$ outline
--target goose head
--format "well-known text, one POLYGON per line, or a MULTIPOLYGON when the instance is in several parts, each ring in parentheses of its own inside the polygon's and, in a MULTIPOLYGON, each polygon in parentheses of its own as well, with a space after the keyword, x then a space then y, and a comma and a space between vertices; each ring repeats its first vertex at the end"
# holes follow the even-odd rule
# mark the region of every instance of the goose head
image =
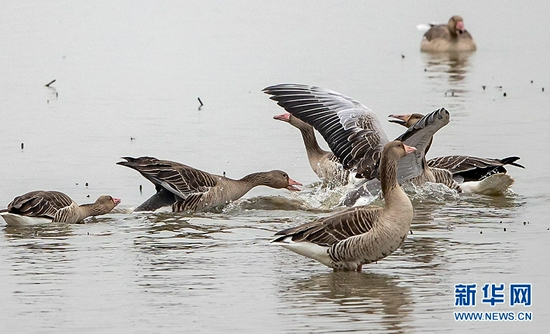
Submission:
POLYGON ((416 151, 417 149, 414 147, 406 145, 400 141, 396 140, 386 144, 382 152, 382 155, 387 157, 395 161, 399 160, 406 155, 416 151))
POLYGON ((287 122, 296 127, 300 129, 311 128, 312 128, 312 126, 304 122, 298 118, 289 113, 285 113, 283 114, 277 115, 273 117, 276 120, 287 122))
POLYGON ((447 25, 447 27, 452 36, 456 36, 459 34, 463 33, 465 30, 463 19, 461 16, 456 15, 451 17, 447 25))
POLYGON ((92 215, 101 215, 106 214, 112 211, 121 201, 121 199, 117 198, 113 198, 112 196, 106 195, 102 195, 94 202, 91 209, 92 213, 92 215))
POLYGON ((266 172, 265 177, 265 181, 264 179, 263 185, 278 189, 285 188, 291 191, 297 191, 301 190, 294 185, 302 186, 302 184, 290 178, 286 172, 278 170, 274 170, 269 172, 266 172))
POLYGON ((399 124, 408 128, 413 125, 417 123, 424 115, 417 113, 413 113, 415 114, 409 114, 399 115, 391 114, 387 117, 393 118, 388 121, 394 123, 399 124))

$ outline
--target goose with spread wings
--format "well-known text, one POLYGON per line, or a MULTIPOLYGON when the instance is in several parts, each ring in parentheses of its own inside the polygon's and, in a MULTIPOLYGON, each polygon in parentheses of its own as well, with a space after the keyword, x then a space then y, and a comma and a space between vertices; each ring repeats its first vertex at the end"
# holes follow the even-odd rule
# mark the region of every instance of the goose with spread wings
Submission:
MULTIPOLYGON (((345 169, 354 171, 356 177, 368 180, 376 179, 379 173, 378 164, 382 149, 388 141, 387 137, 376 114, 361 103, 351 98, 336 92, 319 87, 301 84, 279 84, 263 89, 267 94, 290 114, 311 125, 318 130, 345 169)), ((408 128, 397 140, 403 141, 407 145, 418 148, 414 153, 406 156, 398 161, 397 177, 399 182, 411 181, 418 184, 428 181, 435 182, 435 178, 426 164, 424 157, 426 147, 435 133, 449 122, 450 118, 449 112, 443 107, 430 113, 412 127, 408 128)))
MULTIPOLYGON (((450 172, 453 178, 459 185, 460 191, 491 195, 497 195, 501 194, 511 186, 514 182, 513 178, 507 174, 506 165, 526 168, 515 161, 521 159, 517 156, 506 157, 501 159, 491 158, 484 158, 462 155, 446 156, 438 157, 427 160, 427 165, 432 169, 442 169, 450 172)), ((407 127, 413 126, 425 116, 418 113, 398 115, 391 114, 389 122, 395 123, 407 127)), ((431 145, 432 141, 425 148, 425 154, 427 154, 431 145)))

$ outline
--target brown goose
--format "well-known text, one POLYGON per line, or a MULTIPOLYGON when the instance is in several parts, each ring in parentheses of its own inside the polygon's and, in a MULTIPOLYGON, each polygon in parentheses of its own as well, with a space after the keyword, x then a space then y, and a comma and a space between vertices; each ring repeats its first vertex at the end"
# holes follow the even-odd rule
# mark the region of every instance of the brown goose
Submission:
MULTIPOLYGON (((375 113, 359 102, 339 93, 318 87, 300 84, 279 84, 263 89, 267 94, 289 113, 314 127, 323 137, 333 152, 345 169, 354 170, 356 177, 370 180, 376 178, 378 174, 378 163, 382 149, 388 140, 375 113)), ((408 129, 397 139, 402 141, 407 145, 416 147, 418 151, 400 160, 398 164, 398 179, 400 183, 416 177, 425 178, 426 169, 423 163, 425 148, 434 134, 438 130, 449 122, 450 116, 447 110, 441 108, 429 114, 420 122, 413 127, 408 129)))
POLYGON ((431 27, 424 35, 421 42, 421 52, 441 52, 476 51, 476 45, 470 33, 465 29, 463 20, 461 16, 456 15, 451 17, 447 24, 431 25, 431 27))
POLYGON ((157 192, 146 201, 135 209, 135 211, 153 211, 165 206, 171 206, 173 212, 190 212, 223 206, 241 197, 254 187, 261 185, 279 189, 284 188, 293 191, 300 190, 293 186, 302 184, 293 180, 286 173, 278 170, 250 174, 239 180, 235 180, 222 176, 211 174, 177 162, 157 159, 153 157, 141 157, 137 158, 123 157, 127 160, 116 163, 136 170, 155 185, 157 192))
POLYGON ((323 182, 324 185, 331 187, 341 186, 346 184, 349 176, 349 171, 344 169, 336 156, 331 152, 323 150, 318 144, 315 136, 314 129, 312 126, 302 121, 298 118, 289 113, 274 116, 274 119, 283 121, 288 123, 300 130, 304 142, 309 163, 312 169, 323 182))
MULTIPOLYGON (((501 159, 493 158, 483 158, 470 156, 456 155, 432 158, 427 161, 428 166, 435 168, 439 168, 448 170, 452 173, 453 177, 457 182, 478 181, 493 174, 507 172, 505 165, 510 165, 522 168, 526 168, 524 166, 515 162, 521 158, 516 156, 506 157, 501 159)), ((398 115, 388 115, 392 117, 389 121, 406 127, 410 127, 420 120, 424 115, 417 113, 412 114, 398 115)), ((428 152, 432 142, 426 148, 426 153, 428 152)))
POLYGON ((377 261, 387 256, 397 249, 404 241, 409 231, 413 217, 413 207, 410 200, 397 182, 397 160, 417 149, 405 145, 399 141, 392 141, 385 145, 381 155, 380 168, 380 175, 383 195, 385 202, 384 207, 363 206, 344 210, 331 216, 319 219, 315 221, 281 231, 276 233, 276 238, 270 242, 282 246, 299 254, 314 259, 335 270, 352 270, 361 271, 362 265, 377 261))
POLYGON ((81 221, 88 217, 106 214, 112 211, 122 200, 105 195, 100 197, 92 204, 77 205, 70 197, 63 193, 56 191, 42 191, 40 190, 27 193, 17 197, 9 203, 6 210, 2 210, 1 214, 8 225, 18 226, 19 225, 31 225, 51 222, 76 223, 81 221))
MULTIPOLYGON (((503 165, 511 165, 523 168, 523 166, 515 162, 520 157, 507 157, 502 159, 482 158, 460 155, 451 155, 442 157, 434 158, 427 161, 427 166, 435 177, 435 182, 444 184, 450 188, 459 192, 480 194, 485 195, 500 195, 505 191, 514 183, 514 179, 506 173, 506 169, 503 165)), ((419 120, 423 118, 423 114, 408 114, 406 115, 390 115, 390 122, 399 124, 408 127, 415 125, 419 120)), ((433 138, 426 147, 426 155, 430 148, 433 138)))

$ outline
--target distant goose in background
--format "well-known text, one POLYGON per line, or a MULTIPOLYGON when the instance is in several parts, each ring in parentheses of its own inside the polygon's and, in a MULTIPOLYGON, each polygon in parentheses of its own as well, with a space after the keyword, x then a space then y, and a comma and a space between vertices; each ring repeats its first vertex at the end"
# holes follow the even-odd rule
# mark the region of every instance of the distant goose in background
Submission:
POLYGON ((106 214, 112 211, 122 200, 105 195, 101 196, 92 204, 87 204, 79 205, 64 193, 56 191, 44 191, 40 190, 30 192, 17 197, 7 205, 7 209, 0 211, 0 214, 9 226, 13 226, 34 225, 52 222, 73 223, 78 223, 88 217, 106 214))
POLYGON ((367 206, 351 208, 312 222, 277 232, 271 243, 282 246, 301 255, 314 259, 335 270, 361 271, 362 265, 378 261, 394 252, 404 241, 409 231, 413 218, 413 207, 410 200, 397 182, 397 160, 417 149, 405 145, 399 141, 393 141, 386 144, 381 152, 380 167, 380 175, 383 197, 385 202, 384 207, 367 206))
MULTIPOLYGON (((342 165, 347 170, 354 171, 356 177, 371 180, 378 177, 378 163, 382 149, 388 140, 375 113, 359 102, 339 93, 318 87, 300 84, 279 84, 263 89, 267 94, 289 113, 318 130, 342 165)), ((425 149, 435 133, 449 122, 450 116, 447 110, 441 108, 427 115, 413 127, 408 129, 398 139, 402 141, 407 145, 417 147, 415 153, 407 156, 398 162, 397 178, 400 183, 411 180, 429 180, 433 178, 423 162, 425 149)))
POLYGON ((456 15, 451 17, 447 24, 430 24, 431 27, 424 35, 421 42, 421 52, 443 52, 476 51, 476 45, 470 33, 465 29, 463 20, 461 16, 456 15))
POLYGON ((337 157, 332 152, 323 150, 318 144, 315 136, 314 129, 312 126, 302 121, 298 118, 289 113, 274 116, 274 119, 283 121, 288 123, 300 130, 304 142, 309 163, 312 169, 323 182, 323 184, 331 188, 344 185, 348 182, 349 174, 349 170, 344 169, 343 165, 339 162, 337 157))
POLYGON ((165 206, 171 206, 173 212, 190 212, 223 206, 241 197, 254 187, 262 185, 278 189, 285 188, 292 191, 300 191, 294 185, 301 185, 301 183, 294 181, 285 172, 278 170, 250 174, 239 180, 235 180, 222 176, 211 174, 177 162, 157 159, 153 157, 142 157, 136 158, 124 157, 125 161, 116 163, 136 170, 154 184, 157 192, 146 201, 135 209, 135 211, 154 211, 165 206))
MULTIPOLYGON (((449 171, 454 179, 465 192, 473 192, 485 194, 499 194, 513 184, 513 178, 507 175, 495 175, 498 174, 505 174, 507 171, 504 165, 512 165, 517 167, 524 168, 521 164, 516 163, 520 158, 516 156, 508 157, 502 159, 471 157, 473 156, 453 155, 433 158, 427 161, 427 165, 433 169, 440 169, 449 171), (480 184, 474 181, 481 181, 491 176, 491 181, 487 180, 484 184, 480 184)), ((418 113, 413 114, 397 115, 389 115, 390 119, 389 122, 395 123, 407 127, 412 126, 425 116, 418 113)), ((431 140, 425 149, 426 155, 431 145, 431 140)))

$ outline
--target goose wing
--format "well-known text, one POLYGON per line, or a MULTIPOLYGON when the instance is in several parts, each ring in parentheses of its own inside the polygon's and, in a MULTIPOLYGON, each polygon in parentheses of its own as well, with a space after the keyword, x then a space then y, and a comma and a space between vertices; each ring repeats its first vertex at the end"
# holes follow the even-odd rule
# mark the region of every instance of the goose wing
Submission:
MULTIPOLYGON (((270 99, 275 101, 288 112, 317 129, 328 144, 334 154, 346 169, 354 168, 359 164, 364 166, 365 172, 375 170, 374 165, 378 159, 383 147, 389 141, 376 115, 368 108, 356 100, 333 91, 314 86, 299 84, 279 84, 263 89, 265 93, 271 95, 270 99)), ((371 179, 372 175, 364 175, 363 176, 371 179)))
POLYGON ((436 168, 447 169, 455 176, 462 177, 466 181, 476 181, 495 173, 506 173, 505 165, 511 165, 522 168, 526 168, 524 166, 515 162, 521 158, 516 156, 508 157, 502 159, 484 158, 460 155, 453 155, 451 156, 446 156, 433 158, 427 161, 429 167, 436 168))
POLYGON ((126 161, 117 162, 117 164, 129 167, 136 170, 155 185, 158 192, 163 188, 169 191, 175 195, 183 199, 187 198, 191 194, 204 193, 219 183, 219 178, 211 174, 180 163, 166 160, 160 160, 153 157, 141 157, 137 158, 123 157, 126 161))
POLYGON ((280 231, 275 234, 276 238, 271 242, 278 242, 290 237, 293 242, 299 242, 306 241, 323 246, 330 246, 338 242, 354 236, 366 233, 370 231, 381 212, 382 208, 374 207, 358 207, 345 210, 331 216, 322 218, 315 221, 280 231))
POLYGON ((57 191, 42 191, 40 190, 27 193, 17 197, 7 205, 8 212, 31 217, 47 217, 53 219, 56 213, 66 207, 70 207, 73 202, 71 198, 65 194, 57 191))
POLYGON ((427 39, 429 41, 439 38, 445 38, 449 36, 449 32, 446 24, 437 24, 431 23, 430 25, 430 29, 424 34, 423 38, 427 39))
POLYGON ((410 127, 400 136, 396 140, 402 141, 407 145, 416 147, 418 149, 413 153, 407 155, 399 160, 398 165, 398 182, 403 182, 413 177, 420 175, 425 167, 424 162, 426 149, 431 142, 433 135, 450 121, 450 113, 444 108, 440 108, 426 115, 416 123, 410 127))

